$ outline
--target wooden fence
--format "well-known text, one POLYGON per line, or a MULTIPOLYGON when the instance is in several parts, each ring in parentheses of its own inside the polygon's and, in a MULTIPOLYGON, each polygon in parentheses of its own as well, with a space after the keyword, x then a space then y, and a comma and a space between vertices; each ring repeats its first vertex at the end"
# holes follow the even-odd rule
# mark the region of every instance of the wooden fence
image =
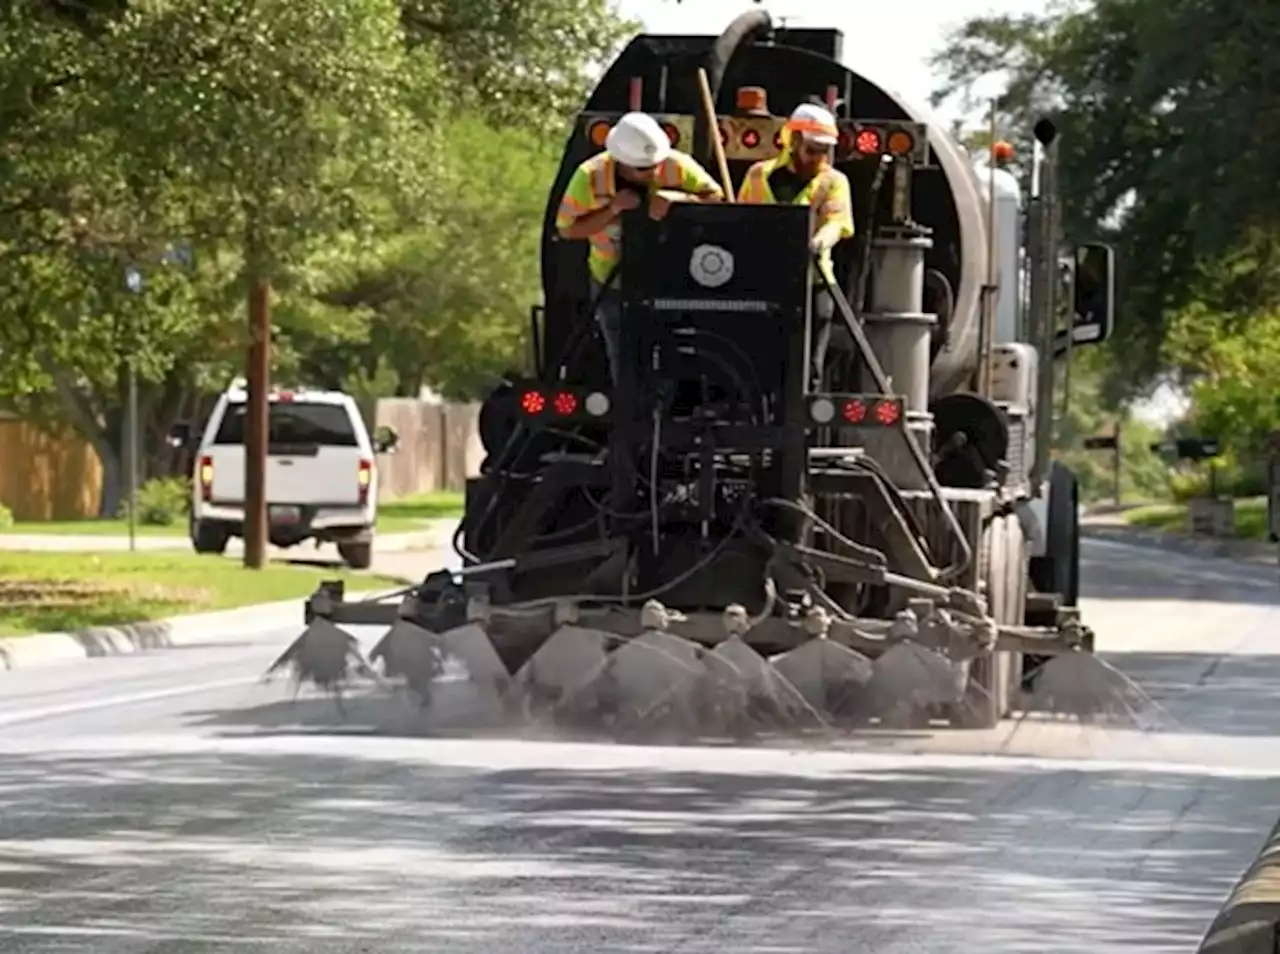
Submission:
MULTIPOLYGON (((51 431, 0 413, 0 503, 9 508, 18 521, 74 520, 96 516, 99 507, 102 470, 98 456, 89 444, 71 430, 51 431)), ((475 475, 484 456, 477 433, 478 404, 457 405, 435 404, 412 399, 383 399, 363 410, 367 422, 394 426, 401 437, 397 452, 379 459, 384 500, 439 490, 463 490, 467 476, 475 475)))

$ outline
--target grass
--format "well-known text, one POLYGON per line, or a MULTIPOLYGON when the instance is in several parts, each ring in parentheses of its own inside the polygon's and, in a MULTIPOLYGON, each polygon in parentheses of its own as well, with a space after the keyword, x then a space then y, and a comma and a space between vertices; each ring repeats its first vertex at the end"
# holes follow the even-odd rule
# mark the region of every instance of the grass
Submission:
MULTIPOLYGON (((1163 532, 1185 532, 1187 525, 1187 506, 1183 504, 1157 504, 1133 509, 1124 513, 1124 520, 1131 525, 1163 532)), ((1234 503, 1235 534, 1238 539, 1263 540, 1267 539, 1267 502, 1265 497, 1239 498, 1234 503)))
MULTIPOLYGON (((462 492, 440 491, 380 503, 377 530, 382 533, 402 533, 421 529, 423 523, 430 520, 461 517, 463 509, 463 496, 462 492)), ((34 522, 15 522, 11 527, 0 529, 0 534, 115 536, 128 536, 128 521, 117 519, 87 519, 85 520, 34 522)), ((139 536, 185 536, 188 531, 184 520, 168 526, 137 526, 139 536)))
POLYGON ((43 632, 80 630, 88 627, 155 620, 192 612, 204 612, 308 596, 322 579, 342 578, 354 589, 393 589, 399 582, 367 573, 354 574, 339 568, 306 568, 272 565, 258 571, 247 570, 237 562, 221 557, 180 554, 0 552, 0 637, 43 632))

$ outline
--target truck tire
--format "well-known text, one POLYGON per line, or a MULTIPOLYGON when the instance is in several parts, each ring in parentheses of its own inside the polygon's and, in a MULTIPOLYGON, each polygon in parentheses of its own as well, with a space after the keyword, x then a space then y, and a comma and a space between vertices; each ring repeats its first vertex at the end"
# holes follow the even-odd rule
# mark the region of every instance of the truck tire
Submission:
MULTIPOLYGON (((1016 625, 1021 623, 1027 588, 1027 550, 1022 525, 1015 514, 993 517, 985 533, 981 556, 989 612, 998 624, 1016 625)), ((992 729, 1011 711, 1021 667, 1020 654, 1005 651, 993 653, 974 660, 971 666, 966 702, 960 706, 959 721, 963 728, 992 729)))
POLYGON ((372 541, 359 543, 342 543, 338 544, 339 555, 348 566, 353 569, 367 569, 371 567, 372 561, 372 541))
MULTIPOLYGON (((1080 534, 1079 519, 1078 482, 1073 471, 1055 460, 1050 466, 1045 555, 1030 560, 1030 582, 1037 592, 1060 594, 1063 606, 1078 607, 1079 593, 1080 534)), ((1027 654, 1024 658, 1021 681, 1025 689, 1031 688, 1031 681, 1037 671, 1051 657, 1027 654)), ((1085 647, 1092 652, 1092 644, 1085 647)))
POLYGON ((1080 536, 1078 506, 1078 483, 1073 471, 1055 460, 1050 467, 1045 556, 1031 559, 1031 580, 1037 591, 1044 593, 1059 593, 1065 606, 1077 606, 1079 598, 1079 564, 1080 536))
POLYGON ((190 538, 195 552, 199 554, 213 554, 220 555, 224 553, 229 542, 230 535, 227 529, 220 524, 199 520, 192 522, 190 529, 190 538))

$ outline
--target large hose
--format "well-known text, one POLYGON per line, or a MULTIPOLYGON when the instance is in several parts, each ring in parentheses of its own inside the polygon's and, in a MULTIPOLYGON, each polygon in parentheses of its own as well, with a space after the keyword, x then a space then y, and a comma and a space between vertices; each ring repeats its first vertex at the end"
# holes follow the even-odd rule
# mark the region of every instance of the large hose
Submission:
POLYGON ((728 64, 741 46, 758 35, 772 30, 772 21, 768 11, 761 9, 756 9, 742 13, 730 23, 715 42, 709 54, 706 66, 712 96, 718 96, 728 64))
MULTIPOLYGON (((717 99, 729 64, 740 48, 761 34, 769 34, 773 28, 772 20, 768 12, 761 8, 742 13, 731 22, 713 44, 707 55, 705 66, 710 94, 713 102, 717 99)), ((705 157, 711 158, 713 138, 718 132, 711 129, 706 118, 699 113, 695 121, 695 142, 698 152, 705 157)))

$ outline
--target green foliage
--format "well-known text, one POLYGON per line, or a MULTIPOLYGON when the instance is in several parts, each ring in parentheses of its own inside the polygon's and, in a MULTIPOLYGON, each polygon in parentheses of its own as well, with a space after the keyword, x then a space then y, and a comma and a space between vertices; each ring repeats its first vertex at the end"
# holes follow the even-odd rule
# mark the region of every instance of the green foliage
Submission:
POLYGON ((2 503, 0 503, 0 530, 8 529, 14 526, 14 517, 11 509, 2 503))
MULTIPOLYGON (((1280 182, 1274 174, 1272 155, 1280 120, 1272 105, 1280 94, 1280 70, 1264 38, 1280 36, 1280 6, 1268 0, 1098 0, 1090 5, 1057 3, 1040 15, 982 17, 964 24, 935 58, 945 77, 936 100, 970 92, 979 79, 1005 74, 1004 120, 1027 146, 1033 118, 1042 111, 1053 111, 1060 124, 1061 182, 1065 198, 1064 227, 1076 240, 1107 234, 1117 245, 1120 273, 1116 343, 1125 371, 1111 382, 1134 393, 1158 370, 1168 315, 1213 291, 1201 281, 1201 266, 1255 245, 1280 227, 1280 182)), ((1246 314, 1272 298, 1256 280, 1236 283, 1229 297, 1206 300, 1211 308, 1246 314)))
MULTIPOLYGON (((474 397, 502 368, 523 362, 527 308, 538 300, 542 217, 569 115, 580 106, 592 72, 631 30, 600 0, 260 0, 158 0, 57 5, 19 0, 0 6, 0 405, 71 424, 93 443, 107 471, 106 489, 118 488, 126 372, 136 371, 151 473, 162 472, 165 449, 156 436, 239 370, 244 356, 246 279, 271 279, 274 373, 353 390, 364 399, 433 387, 451 396, 474 397), (144 272, 142 293, 127 291, 123 272, 132 264, 144 272)), ((119 498, 107 493, 103 512, 116 513, 119 498)))
POLYGON ((414 48, 428 50, 442 65, 441 78, 455 102, 480 111, 499 128, 515 127, 560 135, 568 118, 577 111, 590 88, 597 65, 612 58, 624 40, 640 29, 637 23, 619 19, 607 0, 401 0, 405 29, 414 48))
MULTIPOLYGON (((188 479, 177 478, 157 478, 145 482, 137 489, 137 520, 140 525, 166 527, 185 522, 190 507, 191 485, 188 479)), ((128 499, 121 503, 119 518, 124 519, 128 517, 128 499)))
POLYGON ((1108 402, 1103 386, 1109 364, 1106 352, 1090 349, 1074 353, 1069 377, 1060 369, 1057 377, 1054 410, 1057 428, 1054 444, 1054 454, 1077 474, 1082 499, 1089 502, 1112 498, 1114 494, 1114 453, 1109 450, 1085 450, 1081 444, 1086 437, 1112 435, 1118 419, 1121 427, 1121 499, 1158 499, 1167 495, 1168 469, 1149 446, 1160 437, 1156 430, 1108 402))

